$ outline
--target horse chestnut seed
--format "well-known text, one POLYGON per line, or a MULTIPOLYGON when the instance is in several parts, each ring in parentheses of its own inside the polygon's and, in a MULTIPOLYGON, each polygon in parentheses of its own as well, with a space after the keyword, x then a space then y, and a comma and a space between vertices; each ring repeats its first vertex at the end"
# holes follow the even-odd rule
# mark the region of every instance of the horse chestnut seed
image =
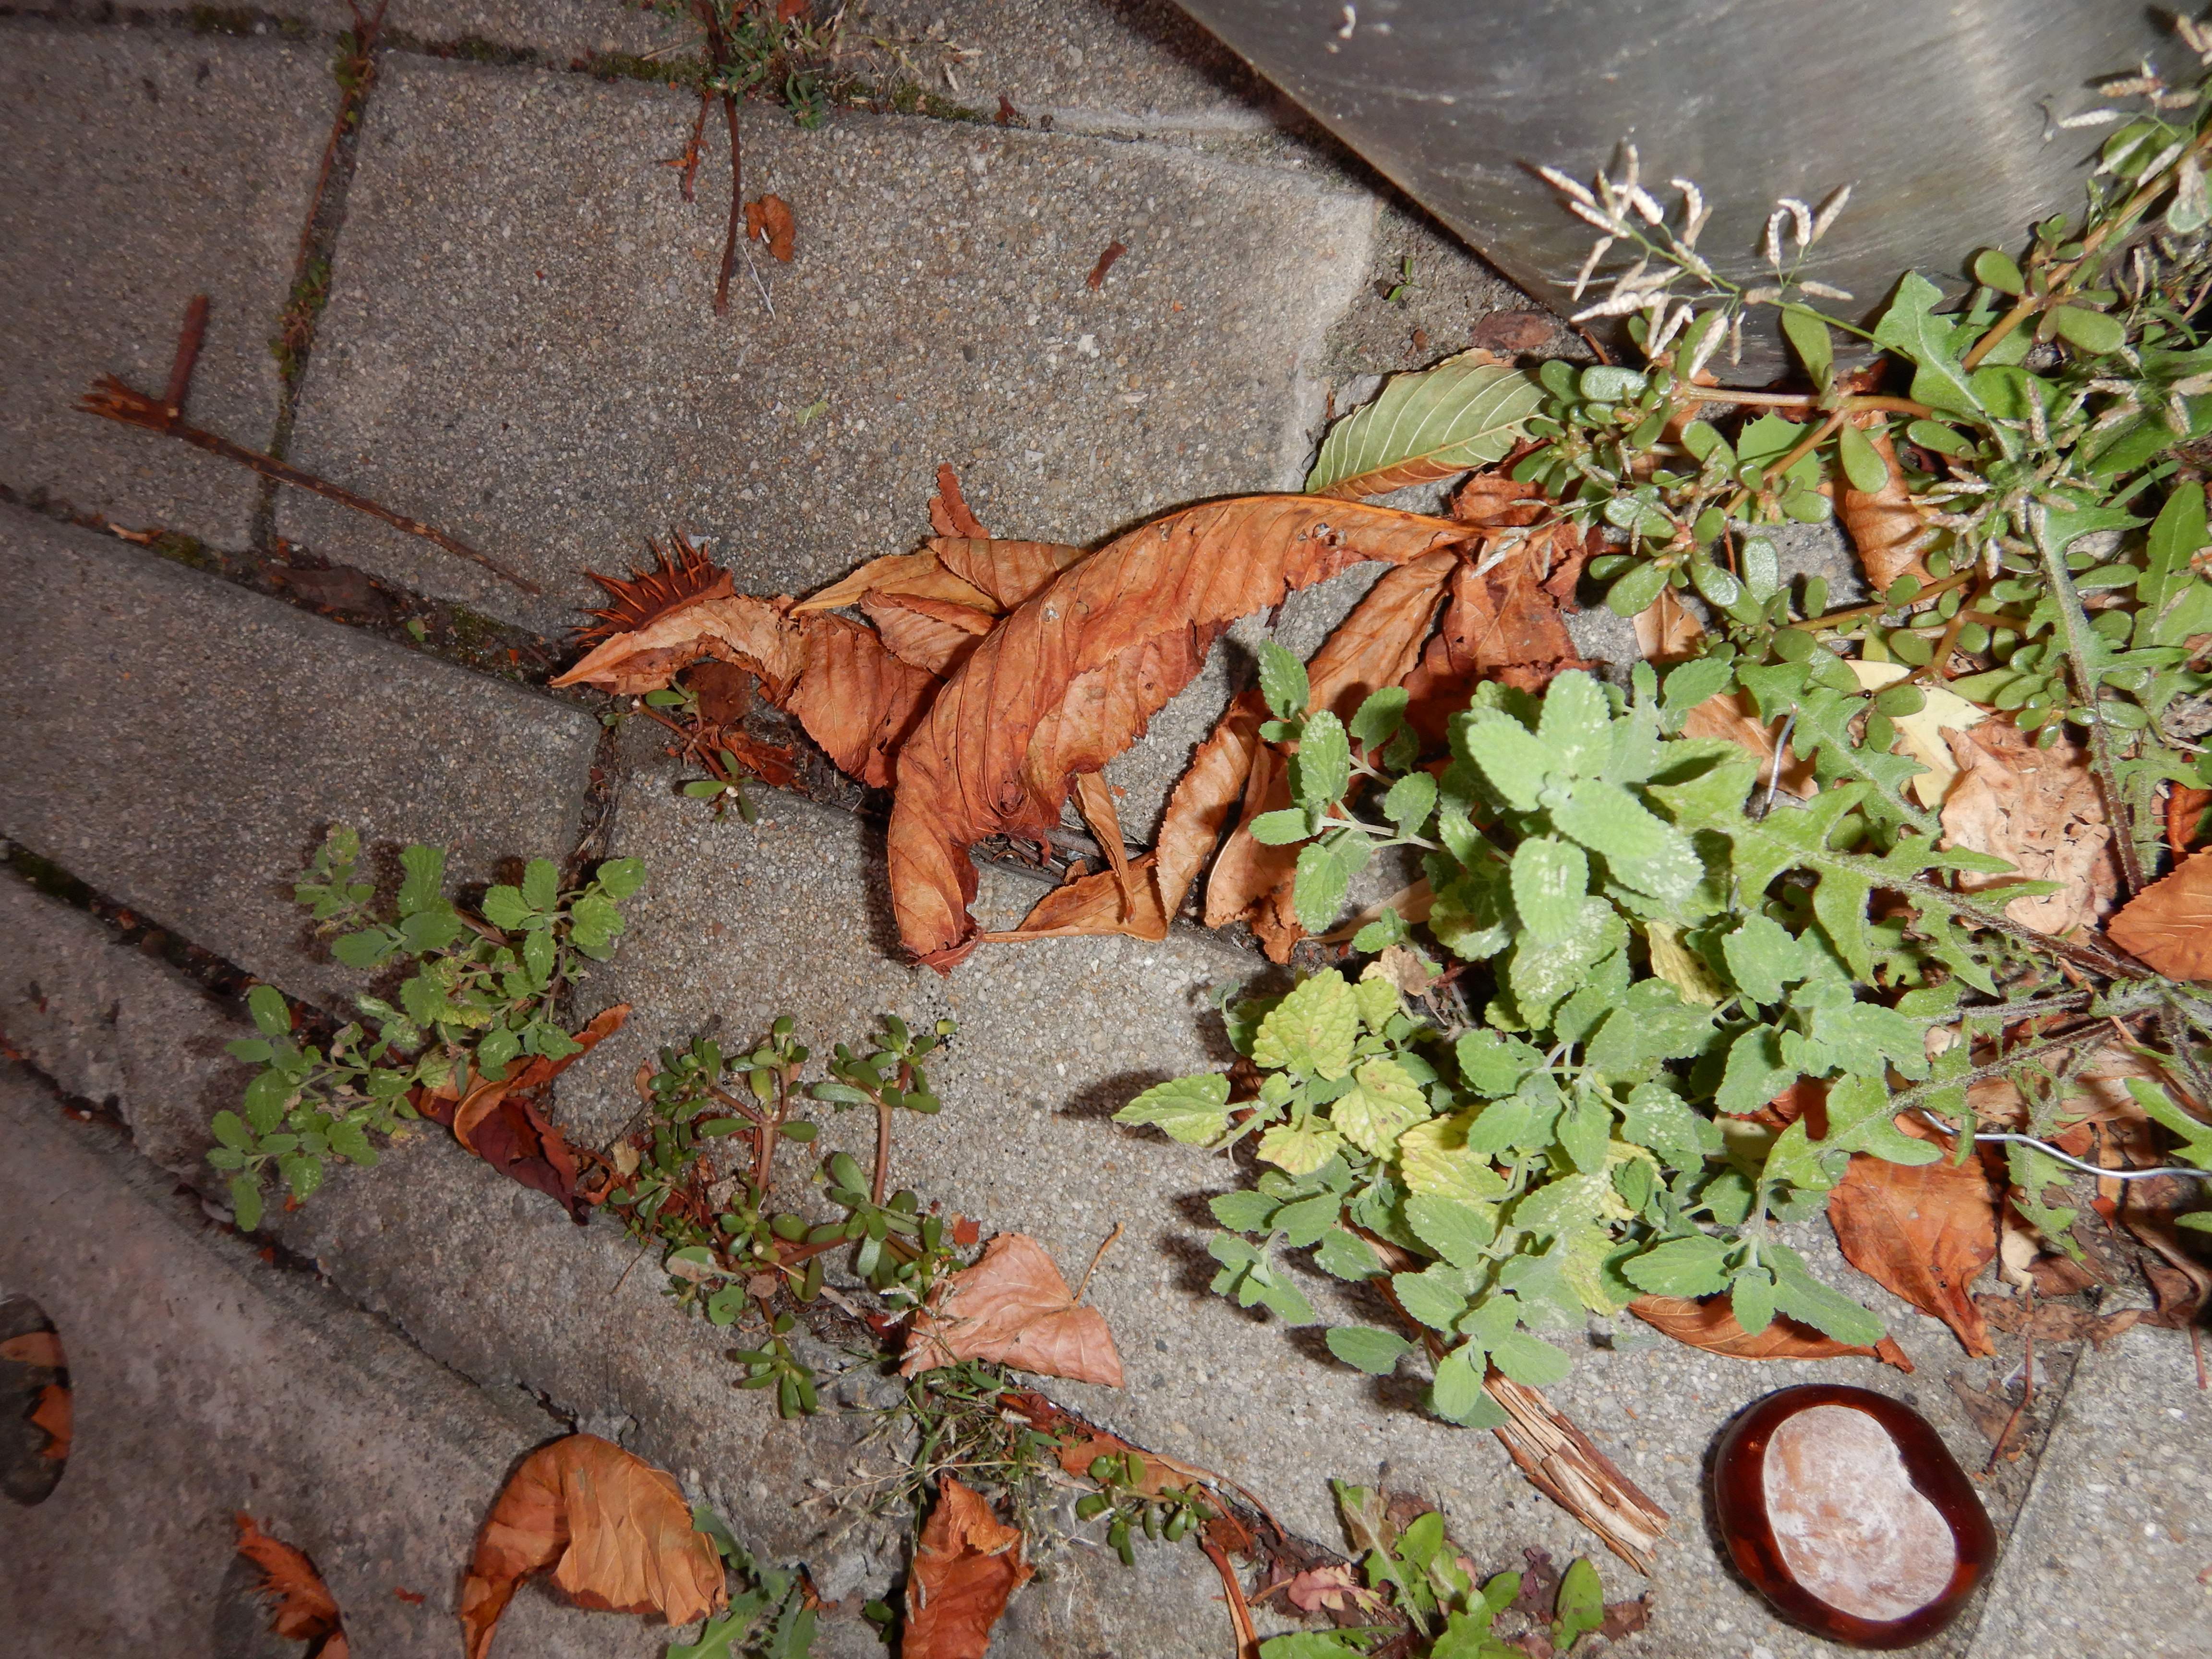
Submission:
POLYGON ((1972 1485, 1929 1423, 1908 1407, 1877 1392, 1841 1385, 1815 1384, 1784 1389, 1753 1404, 1725 1431, 1713 1468, 1716 1522, 1737 1569, 1784 1616, 1832 1640, 1863 1649, 1893 1649, 1923 1641, 1949 1624, 1992 1567, 1998 1550, 1994 1529, 1972 1485))

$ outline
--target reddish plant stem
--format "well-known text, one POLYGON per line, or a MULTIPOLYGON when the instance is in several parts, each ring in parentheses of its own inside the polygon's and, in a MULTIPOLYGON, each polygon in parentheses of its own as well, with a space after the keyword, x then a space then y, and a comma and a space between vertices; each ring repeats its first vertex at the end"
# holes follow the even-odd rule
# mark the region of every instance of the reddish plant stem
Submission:
POLYGON ((263 453, 251 450, 216 434, 183 423, 163 405, 128 386, 112 376, 103 377, 79 403, 83 412, 175 437, 279 482, 312 492, 426 540, 452 554, 476 564, 531 595, 543 595, 540 586, 506 568, 482 553, 423 521, 408 517, 263 453))
POLYGON ((189 301, 179 337, 164 400, 165 413, 171 422, 179 421, 189 392, 191 380, 204 339, 210 301, 207 294, 198 294, 189 301))
MULTIPOLYGON (((878 1096, 875 1102, 878 1116, 878 1130, 874 1170, 872 1182, 871 1201, 879 1208, 884 1200, 891 1146, 893 1109, 878 1096)), ((897 1086, 902 1094, 911 1086, 912 1069, 909 1064, 902 1062, 897 1086)))
MULTIPOLYGON (((729 289, 737 258, 743 215, 742 154, 737 95, 725 85, 720 94, 729 136, 731 156, 731 208, 714 304, 715 315, 726 314, 729 289)), ((714 0, 695 0, 694 9, 707 34, 710 63, 719 71, 728 68, 728 46, 714 0)))

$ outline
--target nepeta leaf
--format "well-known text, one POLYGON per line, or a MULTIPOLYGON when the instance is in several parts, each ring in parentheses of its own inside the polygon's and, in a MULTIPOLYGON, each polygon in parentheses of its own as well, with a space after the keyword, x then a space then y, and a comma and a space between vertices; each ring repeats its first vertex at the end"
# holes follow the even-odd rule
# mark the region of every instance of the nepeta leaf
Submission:
POLYGON ((1250 823, 1249 831, 1255 840, 1267 845, 1288 844, 1309 839, 1312 834, 1307 812, 1299 808, 1285 808, 1261 814, 1250 823))
POLYGON ((1356 998, 1340 972, 1332 968, 1306 978, 1263 1018, 1253 1045, 1253 1060, 1261 1068, 1293 1071, 1329 1081, 1344 1077, 1348 1070, 1359 1023, 1356 998))
POLYGON ((1314 1252, 1315 1264, 1335 1278, 1349 1281, 1362 1281, 1382 1273, 1382 1266, 1366 1241, 1340 1225, 1325 1231, 1314 1252))
POLYGON ((1416 834, 1435 806, 1438 793, 1435 777, 1425 771, 1414 771, 1399 779, 1388 792, 1382 804, 1382 814, 1404 835, 1416 834))
POLYGON ((1651 814, 1623 788, 1600 778, 1577 779, 1551 811, 1557 830, 1605 859, 1608 871, 1621 882, 1670 904, 1686 898, 1705 873, 1686 836, 1651 814))
POLYGON ((1308 1118, 1303 1124, 1278 1124, 1263 1132, 1255 1152, 1259 1157, 1295 1176, 1309 1175, 1322 1167, 1341 1150, 1342 1138, 1317 1115, 1308 1118))
POLYGON ((1323 709, 1309 717, 1303 729, 1297 753, 1291 758, 1290 769, 1293 799, 1301 805, 1311 809, 1328 805, 1341 798, 1349 782, 1350 746, 1345 728, 1334 713, 1323 709))
POLYGON ((1368 695, 1349 724, 1348 732, 1363 751, 1381 748, 1400 732, 1409 701, 1409 692, 1402 686, 1384 686, 1368 695))
POLYGON ((341 935, 331 945, 331 954, 343 964, 358 969, 366 969, 380 965, 393 953, 397 945, 391 934, 381 929, 341 935))
POLYGON ((1400 1135, 1396 1147, 1399 1173, 1410 1193, 1456 1200, 1465 1205, 1482 1206, 1505 1194, 1508 1183, 1491 1168, 1487 1158, 1468 1148, 1466 1137, 1476 1115, 1468 1110, 1446 1118, 1434 1118, 1410 1127, 1400 1135))
POLYGON ((1869 1310, 1820 1282, 1801 1273, 1778 1271, 1773 1294, 1774 1307, 1780 1312, 1810 1325, 1838 1340, 1858 1346, 1872 1346, 1887 1334, 1883 1322, 1869 1310))
POLYGON ((1775 1316, 1774 1276, 1764 1268, 1753 1268, 1739 1273, 1729 1287, 1731 1310, 1740 1327, 1748 1334, 1756 1334, 1768 1328, 1775 1316))
POLYGON ((242 1175, 233 1177, 228 1184, 235 1224, 240 1231, 250 1233, 258 1229, 263 1215, 264 1201, 257 1183, 252 1178, 242 1175))
POLYGON ((1592 1090, 1577 1089, 1575 1099, 1561 1115, 1557 1127, 1558 1143, 1577 1173, 1587 1174, 1603 1170, 1613 1125, 1613 1113, 1610 1106, 1592 1090))
POLYGON ((1442 1263, 1419 1273, 1401 1273, 1392 1276, 1392 1292, 1407 1316, 1433 1330, 1449 1333, 1466 1311, 1470 1291, 1467 1276, 1459 1267, 1442 1263))
POLYGON ((2212 583, 2196 574, 2192 560, 2212 542, 2212 533, 2208 533, 2205 490, 2202 483, 2192 481, 2176 486, 2151 527, 2146 544, 2146 569, 2136 589, 2141 605, 2136 614, 2132 644, 2137 648, 2184 644, 2192 635, 2212 632, 2212 583))
POLYGON ((1377 1158, 1389 1158, 1401 1133, 1431 1115, 1428 1099, 1401 1065, 1392 1060, 1376 1059, 1362 1065, 1355 1074, 1355 1085, 1328 1108, 1331 1124, 1349 1141, 1377 1158))
POLYGON ((1551 750, 1517 721, 1508 716, 1478 709, 1472 716, 1454 721, 1455 746, 1464 750, 1464 757, 1473 762, 1497 794, 1519 811, 1533 811, 1538 806, 1538 792, 1554 763, 1551 750))
POLYGON ((1309 678, 1304 665, 1293 653, 1273 641, 1263 641, 1259 649, 1259 682, 1263 699, 1273 714, 1280 720, 1291 719, 1304 713, 1310 697, 1309 678))
POLYGON ((1486 1028, 1479 1028, 1460 1036, 1454 1051, 1465 1085, 1475 1094, 1493 1097, 1510 1094, 1529 1072, 1541 1064, 1541 1054, 1528 1044, 1486 1028))
POLYGON ((1721 1083, 1715 1094, 1715 1106, 1723 1113, 1741 1116, 1759 1110, 1796 1079, 1798 1073, 1784 1061, 1778 1032, 1771 1026, 1758 1025, 1741 1032, 1731 1042, 1721 1083))
POLYGON ((1657 1084, 1644 1084, 1632 1091, 1623 1108, 1621 1133, 1629 1143, 1651 1149, 1668 1164, 1692 1170, 1699 1164, 1705 1151, 1699 1125, 1711 1126, 1671 1091, 1657 1084))
POLYGON ((1593 776, 1603 768, 1612 753, 1612 708, 1604 687, 1587 673, 1577 669, 1556 677, 1545 696, 1535 738, 1552 757, 1549 769, 1576 777, 1593 776))
POLYGON ((1583 850, 1572 843, 1546 836, 1524 841, 1514 853, 1511 866, 1511 886, 1515 908, 1526 935, 1539 944, 1556 944, 1568 938, 1580 926, 1588 890, 1589 866, 1583 850))
POLYGON ((1394 1370, 1399 1359, 1413 1350, 1415 1345, 1395 1334, 1367 1327, 1339 1327, 1328 1330, 1326 1339, 1328 1347, 1338 1358, 1370 1375, 1387 1375, 1394 1370))
POLYGON ((1474 1357, 1465 1346, 1448 1352, 1437 1366, 1428 1403, 1437 1416, 1465 1426, 1477 1428, 1498 1426, 1507 1420, 1507 1413, 1489 1396, 1483 1385, 1482 1375, 1474 1364, 1474 1357))
POLYGON ((633 856, 606 860, 598 866, 594 878, 608 897, 617 902, 628 898, 640 890, 645 879, 646 872, 643 861, 633 856))
POLYGON ((1115 1122, 1159 1127, 1175 1139, 1190 1144, 1202 1144, 1218 1139, 1228 1127, 1230 1082, 1225 1074, 1211 1073, 1174 1079, 1146 1090, 1115 1114, 1115 1122))
POLYGON ((1620 1270, 1636 1287, 1654 1294, 1697 1297, 1720 1291, 1729 1282, 1725 1265, 1728 1249, 1720 1240, 1703 1234, 1664 1243, 1624 1262, 1620 1270))
POLYGON ((1558 1348, 1535 1336, 1516 1331, 1504 1335, 1490 1351, 1490 1361, 1511 1381, 1526 1387, 1541 1388, 1562 1382, 1571 1372, 1571 1361, 1558 1348))
POLYGON ((1454 1267, 1471 1269, 1480 1268, 1486 1261, 1486 1251, 1496 1235, 1496 1206, 1489 1204, 1471 1204, 1417 1191, 1404 1204, 1407 1221, 1420 1241, 1454 1267))
POLYGON ((1317 1244, 1328 1231, 1334 1226, 1343 1206, 1338 1194, 1325 1191, 1312 1197, 1285 1204, 1269 1218, 1269 1230, 1280 1233, 1283 1243, 1293 1249, 1317 1244))
POLYGON ((1310 934, 1327 932, 1343 908, 1350 876, 1338 848, 1315 842, 1302 848, 1294 872, 1293 907, 1301 927, 1310 934))

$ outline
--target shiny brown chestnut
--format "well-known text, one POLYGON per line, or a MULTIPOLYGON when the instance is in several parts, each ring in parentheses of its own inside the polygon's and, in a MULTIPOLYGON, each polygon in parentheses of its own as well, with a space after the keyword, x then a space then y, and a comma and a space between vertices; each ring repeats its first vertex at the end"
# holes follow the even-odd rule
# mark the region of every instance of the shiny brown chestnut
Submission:
POLYGON ((1779 1390, 1749 1407, 1724 1433, 1712 1468, 1716 1521, 1738 1570, 1784 1616, 1828 1639, 1865 1649, 1896 1649, 1925 1640, 1951 1622, 1993 1566, 1997 1553, 1996 1534, 1970 1481, 1929 1424, 1908 1407, 1875 1391, 1840 1385, 1809 1384, 1779 1390))

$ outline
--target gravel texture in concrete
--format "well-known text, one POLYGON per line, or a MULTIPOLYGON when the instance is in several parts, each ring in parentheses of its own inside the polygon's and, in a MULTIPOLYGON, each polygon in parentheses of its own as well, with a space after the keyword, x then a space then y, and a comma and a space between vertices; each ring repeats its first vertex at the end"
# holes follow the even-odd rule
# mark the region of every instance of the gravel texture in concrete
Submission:
POLYGON ((11 733, 9 777, 0 794, 0 832, 207 949, 298 994, 331 998, 356 982, 309 944, 290 884, 331 823, 351 823, 381 859, 393 843, 419 839, 448 846, 455 878, 488 879, 499 860, 567 855, 573 849, 599 726, 581 711, 297 611, 105 538, 0 507, 0 578, 12 599, 0 623, 0 713, 11 733))
POLYGON ((1130 131, 1165 137, 1188 133, 1249 131, 1268 126, 1287 110, 1279 95, 1229 49, 1167 0, 869 0, 848 12, 846 39, 857 53, 868 54, 878 81, 910 80, 935 94, 994 115, 1002 95, 1030 122, 1048 118, 1061 131, 1130 131))
POLYGON ((2212 1486, 2212 1396, 2200 1388, 2188 1334, 2139 1328, 2102 1353, 2085 1353, 2066 1393, 2056 1428, 1992 1591, 1991 1607, 1969 1659, 2002 1659, 2025 1655, 2200 1656, 2212 1629, 2212 1518, 2205 1500, 2212 1486))
POLYGON ((917 118, 837 114, 812 133, 758 106, 745 110, 746 193, 781 195, 797 216, 797 258, 786 266, 753 244, 720 319, 711 313, 729 175, 712 145, 690 204, 662 161, 682 149, 696 104, 662 88, 392 58, 373 103, 295 442, 295 459, 431 520, 543 581, 537 601, 429 547, 304 495, 279 503, 282 532, 333 557, 542 629, 565 628, 595 595, 585 569, 617 570, 672 526, 711 539, 744 591, 805 591, 928 533, 925 507, 940 461, 957 466, 976 512, 997 533, 1089 543, 1178 501, 1297 479, 1322 403, 1304 371, 1365 264, 1372 202, 1293 175, 1173 150, 917 118), (1114 241, 1127 249, 1093 289, 1087 280, 1114 241))
POLYGON ((252 473, 175 441, 81 414, 75 405, 97 377, 111 374, 156 398, 165 390, 185 305, 196 293, 211 297, 208 324, 187 409, 191 420, 252 447, 266 447, 277 420, 280 380, 268 346, 291 288, 296 250, 338 93, 321 51, 311 46, 148 29, 52 30, 27 22, 0 21, 0 484, 20 496, 237 547, 246 544, 261 486, 252 473))
MULTIPOLYGON (((563 1428, 518 1390, 479 1391, 306 1275, 261 1263, 248 1242, 225 1236, 102 1124, 71 1124, 53 1097, 11 1063, 0 1074, 0 1124, 10 1152, 0 1170, 0 1292, 33 1298, 62 1338, 72 1392, 74 1444, 58 1486, 35 1507, 0 1500, 0 1587, 15 1650, 65 1659, 126 1651, 269 1656, 297 1652, 293 1644, 267 1644, 248 1570, 234 1556, 236 1511, 309 1553, 339 1604, 355 1652, 413 1656, 456 1651, 459 1583, 478 1527, 515 1460, 563 1428)), ((499 1637, 504 1651, 601 1659, 659 1655, 669 1634, 641 1620, 582 1612, 529 1589, 514 1602, 499 1637)))
POLYGON ((125 944, 102 922, 10 877, 0 876, 0 945, 5 947, 0 981, 0 1030, 20 1054, 67 1094, 106 1109, 127 1124, 138 1151, 158 1165, 192 1179, 207 1176, 199 1159, 211 1141, 206 1123, 216 1109, 234 1106, 253 1069, 228 1056, 222 1044, 252 1034, 249 1024, 162 961, 125 944))

